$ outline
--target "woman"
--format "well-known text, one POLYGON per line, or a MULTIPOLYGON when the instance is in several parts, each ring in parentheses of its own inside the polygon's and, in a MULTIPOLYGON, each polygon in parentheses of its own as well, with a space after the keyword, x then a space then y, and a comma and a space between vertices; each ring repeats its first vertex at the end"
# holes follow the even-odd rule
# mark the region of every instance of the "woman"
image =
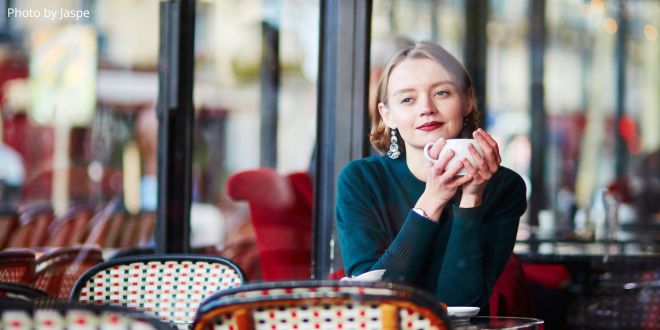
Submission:
POLYGON ((377 98, 380 115, 372 122, 371 143, 382 152, 389 150, 387 156, 374 156, 350 162, 342 171, 338 180, 336 219, 343 261, 347 276, 355 276, 371 270, 385 269, 384 280, 399 281, 422 287, 450 306, 479 306, 485 314, 490 291, 512 252, 520 217, 526 209, 525 186, 521 177, 509 169, 499 166, 501 160, 497 144, 489 134, 478 128, 478 114, 471 80, 462 65, 450 54, 438 45, 422 42, 400 52, 388 64, 379 83, 377 98), (438 157, 447 138, 473 137, 485 153, 482 157, 472 146, 469 150, 476 161, 476 167, 464 159, 445 171, 445 166, 453 156, 453 151, 438 157), (433 141, 429 154, 433 161, 424 158, 424 146, 433 141), (455 175, 464 167, 469 174, 462 176, 455 175))

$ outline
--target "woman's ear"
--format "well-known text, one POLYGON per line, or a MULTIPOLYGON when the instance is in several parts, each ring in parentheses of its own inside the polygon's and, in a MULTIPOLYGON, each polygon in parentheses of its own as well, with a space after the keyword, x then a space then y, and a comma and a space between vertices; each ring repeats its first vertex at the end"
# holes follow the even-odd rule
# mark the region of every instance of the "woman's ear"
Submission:
POLYGON ((464 106, 463 114, 462 114, 464 118, 468 117, 472 112, 474 108, 470 101, 467 101, 465 108, 464 106))
POLYGON ((477 105, 476 103, 476 99, 473 95, 473 93, 472 88, 469 88, 466 94, 465 101, 465 106, 463 112, 463 117, 466 117, 476 110, 477 105))
POLYGON ((383 102, 379 102, 381 103, 378 103, 378 110, 383 121, 387 127, 392 128, 396 128, 396 126, 391 118, 391 115, 388 107, 383 102))

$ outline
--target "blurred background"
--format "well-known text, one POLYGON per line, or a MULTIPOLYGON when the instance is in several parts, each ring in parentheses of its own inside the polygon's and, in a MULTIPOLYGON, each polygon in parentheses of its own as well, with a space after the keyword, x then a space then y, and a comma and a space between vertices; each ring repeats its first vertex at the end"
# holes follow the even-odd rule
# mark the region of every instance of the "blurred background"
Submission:
MULTIPOLYGON (((660 1, 542 0, 373 0, 371 10, 370 63, 371 87, 391 54, 410 43, 427 39, 439 43, 465 64, 475 80, 485 128, 498 139, 504 165, 524 176, 531 204, 520 226, 518 240, 581 241, 617 240, 636 243, 622 248, 637 252, 657 252, 660 202, 660 1)), ((30 241, 15 235, 0 241, 0 248, 39 247, 88 244, 113 249, 151 246, 157 203, 158 144, 156 106, 159 92, 160 0, 0 0, 0 151, 0 200, 6 213, 19 215, 24 224, 30 214, 45 207, 51 218, 49 232, 30 241), (118 231, 112 239, 89 238, 101 214, 117 216, 135 229, 118 231), (66 219, 77 217, 83 209, 88 211, 80 237, 57 240, 54 234, 66 219)), ((257 168, 272 168, 282 175, 311 172, 317 138, 321 4, 319 0, 197 0, 194 45, 194 111, 191 226, 192 248, 214 247, 224 249, 242 244, 242 266, 260 278, 250 212, 246 203, 227 195, 228 179, 236 173, 257 168), (264 70, 264 55, 274 51, 277 83, 264 70), (276 123, 274 140, 264 144, 262 120, 276 123), (264 117, 268 106, 275 108, 274 117, 264 117)), ((528 252, 536 245, 517 245, 517 251, 528 252)), ((310 210, 312 192, 307 188, 310 210)), ((339 269, 342 261, 333 259, 339 269)))

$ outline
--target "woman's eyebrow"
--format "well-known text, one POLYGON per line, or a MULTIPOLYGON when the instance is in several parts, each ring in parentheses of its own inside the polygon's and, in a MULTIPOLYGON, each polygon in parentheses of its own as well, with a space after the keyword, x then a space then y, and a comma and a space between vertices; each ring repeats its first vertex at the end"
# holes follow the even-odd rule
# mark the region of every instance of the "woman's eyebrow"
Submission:
MULTIPOLYGON (((431 88, 437 87, 443 85, 450 85, 456 87, 456 84, 451 80, 441 80, 443 81, 438 81, 430 85, 431 88)), ((415 88, 404 88, 393 92, 392 96, 395 96, 401 94, 415 91, 415 88)))
POLYGON ((413 92, 416 90, 413 88, 406 88, 395 91, 392 95, 392 96, 396 96, 396 95, 405 93, 409 92, 413 92))
POLYGON ((449 80, 442 80, 444 81, 439 81, 432 84, 431 87, 436 87, 442 85, 449 85, 456 86, 456 85, 453 81, 449 80))

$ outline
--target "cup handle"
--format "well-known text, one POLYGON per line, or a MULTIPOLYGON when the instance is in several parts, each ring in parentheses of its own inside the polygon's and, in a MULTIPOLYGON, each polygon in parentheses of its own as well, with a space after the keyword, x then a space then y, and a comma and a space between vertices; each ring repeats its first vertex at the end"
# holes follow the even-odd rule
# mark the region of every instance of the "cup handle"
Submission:
POLYGON ((424 156, 427 160, 433 162, 438 160, 436 159, 434 159, 430 156, 429 151, 434 145, 434 143, 432 142, 425 145, 423 153, 424 153, 424 156))

